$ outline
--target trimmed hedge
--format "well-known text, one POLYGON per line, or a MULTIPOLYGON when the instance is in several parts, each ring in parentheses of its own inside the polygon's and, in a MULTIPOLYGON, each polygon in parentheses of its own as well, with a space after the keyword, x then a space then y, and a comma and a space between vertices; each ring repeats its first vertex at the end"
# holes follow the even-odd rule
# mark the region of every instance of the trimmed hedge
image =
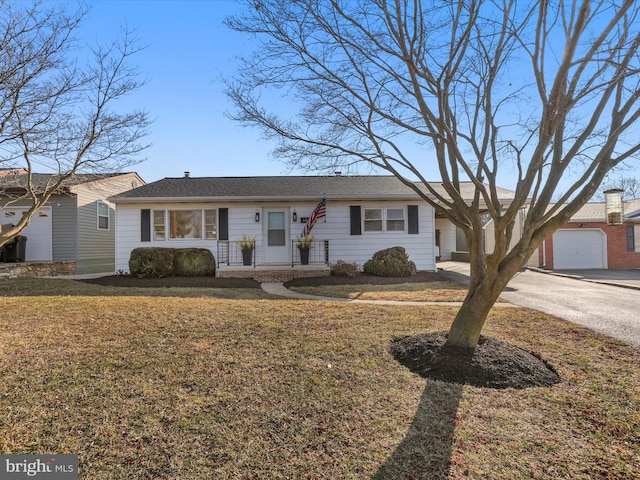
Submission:
POLYGON ((129 266, 130 274, 140 278, 153 277, 188 276, 210 276, 215 275, 215 260, 210 250, 198 248, 188 248, 178 249, 162 247, 141 247, 133 250, 129 260, 129 266))
POLYGON ((364 264, 363 271, 368 274, 386 277, 405 277, 417 274, 417 269, 415 263, 409 259, 404 247, 396 246, 376 252, 371 259, 364 264))
POLYGON ((211 276, 215 275, 216 266, 214 256, 208 249, 200 248, 181 248, 176 250, 173 263, 175 276, 211 276))

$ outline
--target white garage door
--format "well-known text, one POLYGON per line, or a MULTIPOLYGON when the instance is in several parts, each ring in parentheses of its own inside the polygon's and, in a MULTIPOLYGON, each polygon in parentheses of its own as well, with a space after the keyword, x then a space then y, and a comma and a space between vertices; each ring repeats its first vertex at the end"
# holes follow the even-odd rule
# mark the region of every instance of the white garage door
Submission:
MULTIPOLYGON (((39 211, 34 214, 29 225, 19 234, 27 238, 25 256, 27 261, 52 261, 52 211, 51 207, 42 207, 39 211)), ((9 223, 16 224, 22 216, 22 213, 28 209, 24 207, 10 207, 0 210, 0 224, 5 224, 9 223)))
POLYGON ((562 229, 557 231, 553 236, 553 247, 554 269, 576 269, 607 268, 606 236, 602 230, 598 229, 562 229))

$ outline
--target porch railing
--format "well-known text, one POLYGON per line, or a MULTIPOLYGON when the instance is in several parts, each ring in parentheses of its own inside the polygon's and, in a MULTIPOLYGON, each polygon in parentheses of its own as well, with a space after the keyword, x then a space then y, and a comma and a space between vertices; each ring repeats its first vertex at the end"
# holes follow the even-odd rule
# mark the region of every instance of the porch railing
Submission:
MULTIPOLYGON (((243 252, 237 242, 233 241, 225 241, 219 240, 217 243, 217 259, 218 265, 244 265, 244 261, 243 252)), ((255 258, 255 249, 253 249, 250 256, 251 258, 250 266, 256 267, 255 258)))
MULTIPOLYGON (((329 265, 329 240, 314 240, 311 245, 309 252, 308 264, 318 265, 320 264, 329 265)), ((298 246, 298 242, 294 239, 291 243, 291 252, 292 266, 303 264, 301 256, 301 252, 298 246)))
MULTIPOLYGON (((221 240, 217 242, 217 264, 229 266, 236 265, 244 265, 243 253, 236 241, 223 241, 221 240)), ((309 251, 309 257, 308 264, 313 265, 329 265, 329 240, 314 240, 309 251)), ((291 243, 291 266, 302 265, 302 261, 299 248, 297 248, 298 242, 294 239, 291 243)), ((256 267, 256 253, 255 249, 251 251, 251 259, 250 266, 256 267)))

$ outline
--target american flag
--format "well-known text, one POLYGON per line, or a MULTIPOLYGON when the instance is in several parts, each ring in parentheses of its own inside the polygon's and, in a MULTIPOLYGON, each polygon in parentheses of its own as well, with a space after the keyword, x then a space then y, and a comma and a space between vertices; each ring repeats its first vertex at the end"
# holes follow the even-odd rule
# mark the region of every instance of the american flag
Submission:
POLYGON ((314 225, 319 218, 326 217, 326 200, 324 197, 318 204, 307 221, 303 229, 301 237, 305 237, 309 235, 314 225))

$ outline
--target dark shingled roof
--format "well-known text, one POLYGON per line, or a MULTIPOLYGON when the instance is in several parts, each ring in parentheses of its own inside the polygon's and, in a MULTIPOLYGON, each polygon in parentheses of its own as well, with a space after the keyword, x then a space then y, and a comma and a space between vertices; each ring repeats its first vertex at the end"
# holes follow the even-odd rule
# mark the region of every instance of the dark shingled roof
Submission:
MULTIPOLYGON (((143 201, 165 201, 195 200, 217 201, 278 200, 316 200, 323 197, 336 200, 373 199, 418 199, 417 194, 394 176, 264 176, 260 177, 196 177, 164 178, 110 198, 116 203, 131 203, 143 201)), ((463 197, 471 199, 473 192, 472 183, 462 185, 463 197)), ((500 196, 509 199, 513 199, 513 192, 499 188, 500 196)), ((431 183, 437 187, 442 188, 439 183, 431 183)))

